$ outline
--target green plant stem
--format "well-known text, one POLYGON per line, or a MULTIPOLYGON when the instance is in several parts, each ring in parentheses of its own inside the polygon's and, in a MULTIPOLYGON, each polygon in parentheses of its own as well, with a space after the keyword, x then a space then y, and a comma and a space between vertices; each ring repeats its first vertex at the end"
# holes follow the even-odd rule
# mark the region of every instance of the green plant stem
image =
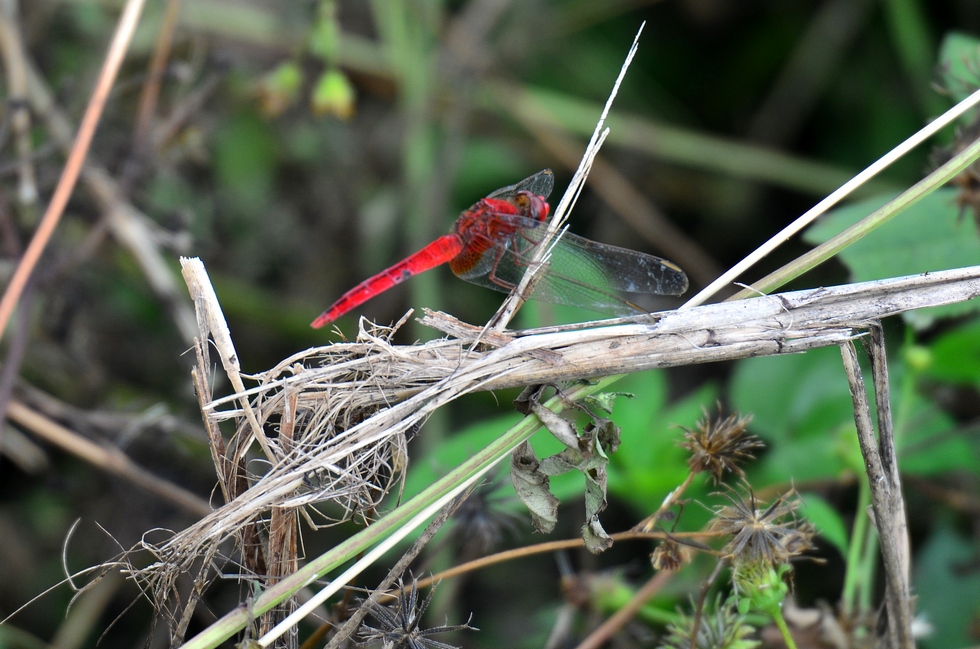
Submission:
MULTIPOLYGON (((374 12, 399 89, 399 108, 404 120, 404 137, 401 143, 405 198, 404 237, 412 253, 421 248, 443 231, 443 214, 434 208, 432 192, 436 168, 438 134, 432 107, 434 90, 436 86, 437 31, 441 15, 441 3, 436 0, 419 0, 413 3, 392 3, 375 0, 374 12)), ((411 283, 412 303, 440 308, 439 274, 423 273, 411 283)), ((413 322, 413 336, 425 340, 433 335, 432 331, 413 322)))
MULTIPOLYGON (((858 612, 866 612, 872 610, 874 583, 874 575, 879 556, 878 547, 878 537, 875 527, 869 524, 859 565, 860 570, 859 579, 862 587, 859 593, 860 600, 858 612)), ((864 518, 868 519, 865 507, 862 511, 864 518)))
POLYGON ((781 612, 781 606, 777 605, 770 612, 771 616, 782 635, 784 643, 785 643, 788 649, 797 649, 797 646, 781 612))
MULTIPOLYGON (((913 406, 916 385, 920 372, 912 364, 905 362, 894 418, 894 433, 896 446, 900 446, 899 441, 905 431, 905 425, 909 421, 913 406)), ((906 324, 904 345, 907 347, 915 344, 915 337, 913 328, 906 324)))
MULTIPOLYGON (((183 645, 183 649, 209 649, 217 646, 245 627, 248 621, 266 612, 362 552, 366 551, 393 533, 422 511, 479 472, 502 459, 542 426, 536 415, 529 415, 489 445, 415 497, 366 528, 308 563, 301 569, 264 591, 252 604, 250 612, 240 605, 183 645)), ((603 390, 620 379, 622 375, 604 378, 594 383, 577 385, 563 392, 564 398, 553 397, 544 406, 556 412, 562 412, 566 403, 603 390)))
POLYGON ((858 481, 859 487, 859 496, 849 544, 844 585, 841 601, 842 611, 847 618, 855 613, 855 607, 858 596, 858 590, 865 571, 860 569, 861 563, 862 548, 866 545, 866 539, 868 532, 868 519, 866 512, 870 502, 870 491, 866 481, 858 481))

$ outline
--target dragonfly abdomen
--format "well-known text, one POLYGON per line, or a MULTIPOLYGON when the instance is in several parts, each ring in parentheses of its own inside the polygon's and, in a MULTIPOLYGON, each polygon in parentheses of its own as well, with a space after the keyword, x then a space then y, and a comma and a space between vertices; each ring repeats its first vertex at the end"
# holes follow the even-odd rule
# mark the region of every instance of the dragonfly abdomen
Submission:
POLYGON ((409 257, 359 284, 348 291, 310 324, 314 328, 320 328, 332 322, 377 295, 413 276, 449 261, 458 256, 463 247, 462 239, 456 234, 442 236, 409 257))

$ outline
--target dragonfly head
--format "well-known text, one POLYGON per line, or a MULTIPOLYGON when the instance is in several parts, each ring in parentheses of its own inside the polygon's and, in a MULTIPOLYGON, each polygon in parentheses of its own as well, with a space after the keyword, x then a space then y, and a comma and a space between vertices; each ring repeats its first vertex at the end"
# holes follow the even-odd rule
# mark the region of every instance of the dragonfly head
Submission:
POLYGON ((550 206, 543 197, 526 190, 523 190, 516 193, 513 200, 518 209, 520 215, 540 221, 544 221, 550 213, 550 206))

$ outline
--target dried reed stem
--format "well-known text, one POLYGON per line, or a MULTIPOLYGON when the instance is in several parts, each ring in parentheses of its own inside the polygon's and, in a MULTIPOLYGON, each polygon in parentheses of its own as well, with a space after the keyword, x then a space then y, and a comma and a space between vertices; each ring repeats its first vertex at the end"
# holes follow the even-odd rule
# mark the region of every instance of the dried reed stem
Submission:
MULTIPOLYGON (((883 435, 876 442, 863 378, 854 345, 850 340, 840 346, 854 407, 854 414, 859 444, 865 461, 865 469, 871 494, 875 523, 879 536, 885 574, 890 645, 902 649, 915 649, 911 626, 911 605, 906 574, 901 547, 906 547, 904 556, 907 560, 908 541, 899 537, 904 530, 905 516, 900 484, 896 484, 892 479, 898 475, 883 460, 883 454, 894 460, 894 448, 883 448, 879 446, 887 440, 883 435), (897 529, 901 521, 901 530, 897 529)), ((889 407, 878 404, 878 414, 888 414, 889 407)), ((890 420, 880 427, 891 429, 890 420)), ((882 394, 887 398, 887 391, 882 394)))

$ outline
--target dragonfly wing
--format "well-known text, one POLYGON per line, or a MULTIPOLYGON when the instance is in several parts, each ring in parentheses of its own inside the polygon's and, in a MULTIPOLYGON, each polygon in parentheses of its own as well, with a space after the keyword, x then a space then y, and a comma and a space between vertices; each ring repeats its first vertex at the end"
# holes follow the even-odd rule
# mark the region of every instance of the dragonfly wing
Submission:
POLYGON ((629 293, 680 296, 688 290, 688 278, 681 268, 669 261, 656 256, 607 244, 598 243, 566 232, 554 248, 552 255, 552 266, 559 274, 569 274, 583 272, 588 276, 597 276, 603 278, 603 286, 618 291, 629 293))
MULTIPOLYGON (((552 303, 581 307, 598 312, 619 315, 634 315, 645 311, 631 302, 626 294, 680 295, 687 290, 687 277, 680 268, 668 261, 652 255, 592 241, 566 232, 553 249, 547 267, 534 286, 531 298, 552 303)), ((469 273, 457 273, 466 281, 503 292, 509 292, 520 282, 545 234, 546 225, 534 220, 514 215, 496 214, 493 218, 507 222, 514 234, 504 242, 482 242, 485 252, 469 273)))
POLYGON ((547 198, 551 193, 554 187, 554 175, 551 169, 544 169, 523 180, 518 183, 497 190, 486 196, 489 198, 506 198, 514 196, 520 191, 528 191, 543 198, 547 198))

